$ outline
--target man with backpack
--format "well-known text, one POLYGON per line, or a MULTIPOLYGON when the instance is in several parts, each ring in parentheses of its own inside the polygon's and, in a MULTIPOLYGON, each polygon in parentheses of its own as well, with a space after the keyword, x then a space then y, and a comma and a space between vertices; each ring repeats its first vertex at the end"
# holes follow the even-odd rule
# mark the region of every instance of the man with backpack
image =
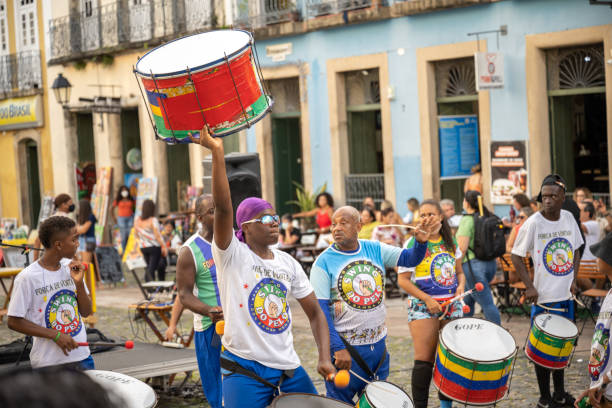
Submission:
POLYGON ((460 222, 456 235, 457 242, 460 250, 464 254, 462 268, 466 277, 466 291, 475 287, 476 282, 482 283, 484 289, 465 298, 465 302, 470 308, 470 312, 465 314, 464 317, 471 317, 474 312, 474 300, 480 304, 486 319, 497 324, 501 323, 500 313, 494 302, 489 283, 495 275, 497 267, 495 259, 505 253, 505 242, 502 223, 500 219, 488 210, 482 203, 482 196, 478 191, 468 190, 465 195, 463 206, 465 213, 460 222))
MULTIPOLYGON (((574 302, 571 294, 576 292, 576 280, 577 266, 580 261, 580 248, 583 244, 580 228, 570 212, 562 209, 565 198, 565 181, 558 175, 554 174, 546 177, 543 181, 538 199, 542 204, 542 209, 529 218, 520 229, 512 251, 512 261, 521 279, 526 284, 525 299, 533 303, 531 310, 532 323, 535 316, 546 311, 574 320, 574 302), (532 258, 535 270, 533 283, 523 261, 529 253, 532 258)), ((564 369, 552 371, 554 394, 550 393, 550 369, 535 365, 536 375, 540 393, 540 397, 537 407, 541 408, 564 407, 572 407, 575 399, 564 390, 564 369)))

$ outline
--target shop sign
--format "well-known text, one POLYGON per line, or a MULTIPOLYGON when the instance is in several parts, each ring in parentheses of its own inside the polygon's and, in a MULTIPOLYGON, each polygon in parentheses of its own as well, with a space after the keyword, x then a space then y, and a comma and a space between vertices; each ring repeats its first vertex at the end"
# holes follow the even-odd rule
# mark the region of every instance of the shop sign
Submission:
POLYGON ((292 54, 292 43, 283 43, 267 46, 266 47, 266 56, 275 62, 279 62, 285 60, 287 56, 292 54))
POLYGON ((0 102, 0 131, 12 130, 44 126, 43 124, 42 99, 40 95, 27 97, 6 99, 0 102))
POLYGON ((504 87, 504 63, 503 54, 499 53, 485 52, 477 52, 475 55, 475 62, 476 84, 477 91, 502 88, 504 87))
POLYGON ((526 146, 525 141, 496 142, 491 142, 491 177, 492 181, 491 194, 491 202, 494 204, 507 205, 512 204, 512 196, 519 193, 526 193, 527 189, 527 184, 526 146))

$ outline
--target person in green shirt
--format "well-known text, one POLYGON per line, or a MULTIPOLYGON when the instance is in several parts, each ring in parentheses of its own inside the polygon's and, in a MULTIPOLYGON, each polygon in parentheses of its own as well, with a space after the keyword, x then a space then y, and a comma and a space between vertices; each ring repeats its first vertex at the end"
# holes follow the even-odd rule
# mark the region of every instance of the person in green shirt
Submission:
MULTIPOLYGON (((474 248, 474 237, 475 233, 474 222, 474 217, 478 210, 478 197, 481 195, 479 191, 470 190, 465 193, 465 197, 463 201, 463 207, 466 214, 461 219, 456 235, 457 242, 462 253, 466 254, 463 259, 462 268, 466 277, 466 291, 475 287, 476 282, 481 282, 485 288, 481 291, 475 292, 470 296, 465 299, 465 303, 470 307, 470 312, 464 315, 470 318, 474 312, 474 299, 481 306, 486 319, 497 324, 501 324, 501 317, 498 309, 494 302, 489 283, 495 275, 497 267, 495 260, 484 261, 477 258, 471 248, 474 248)), ((483 204, 483 213, 486 217, 490 212, 483 204)))

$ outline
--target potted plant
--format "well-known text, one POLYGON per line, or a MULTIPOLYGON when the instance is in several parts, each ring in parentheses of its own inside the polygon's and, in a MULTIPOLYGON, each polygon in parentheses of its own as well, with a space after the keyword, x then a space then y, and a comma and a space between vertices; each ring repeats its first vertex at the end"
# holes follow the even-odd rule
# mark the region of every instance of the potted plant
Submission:
MULTIPOLYGON (((318 195, 326 190, 326 183, 318 188, 312 193, 305 189, 305 187, 294 181, 293 183, 296 187, 296 200, 288 201, 287 204, 294 204, 299 208, 299 212, 305 212, 310 211, 316 208, 316 204, 315 200, 318 195)), ((315 217, 309 217, 301 219, 301 230, 304 231, 312 230, 316 228, 315 217)))

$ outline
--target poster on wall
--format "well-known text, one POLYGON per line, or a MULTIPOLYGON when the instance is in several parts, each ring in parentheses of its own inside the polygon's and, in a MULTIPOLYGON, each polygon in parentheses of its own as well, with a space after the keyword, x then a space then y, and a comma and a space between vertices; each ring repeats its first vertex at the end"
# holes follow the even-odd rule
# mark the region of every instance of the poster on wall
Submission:
MULTIPOLYGON (((51 196, 44 196, 42 200, 37 224, 38 228, 43 221, 52 215, 55 209, 53 197, 51 196)), ((34 228, 34 226, 31 227, 34 228)))
POLYGON ((125 174, 124 175, 124 184, 128 187, 129 191, 131 197, 135 198, 137 195, 138 181, 143 177, 142 173, 127 173, 125 174))
POLYGON ((478 130, 478 120, 477 115, 448 115, 448 116, 438 116, 440 162, 440 169, 441 179, 462 178, 469 176, 472 167, 480 163, 479 139, 478 130))
POLYGON ((136 207, 135 216, 137 217, 141 215, 142 205, 145 200, 149 199, 156 202, 158 183, 157 177, 152 177, 150 178, 141 178, 138 183, 137 195, 136 202, 136 207))
POLYGON ((496 52, 477 52, 475 55, 475 64, 476 86, 477 91, 504 88, 504 63, 503 54, 496 52))
POLYGON ((97 220, 95 227, 95 233, 97 246, 102 243, 104 231, 107 222, 110 199, 112 175, 112 167, 103 167, 98 170, 97 180, 91 196, 91 203, 92 211, 97 220))
POLYGON ((526 147, 525 141, 510 141, 506 142, 491 142, 491 176, 492 180, 491 197, 492 204, 507 205, 512 204, 512 195, 520 193, 525 193, 527 190, 526 147))

